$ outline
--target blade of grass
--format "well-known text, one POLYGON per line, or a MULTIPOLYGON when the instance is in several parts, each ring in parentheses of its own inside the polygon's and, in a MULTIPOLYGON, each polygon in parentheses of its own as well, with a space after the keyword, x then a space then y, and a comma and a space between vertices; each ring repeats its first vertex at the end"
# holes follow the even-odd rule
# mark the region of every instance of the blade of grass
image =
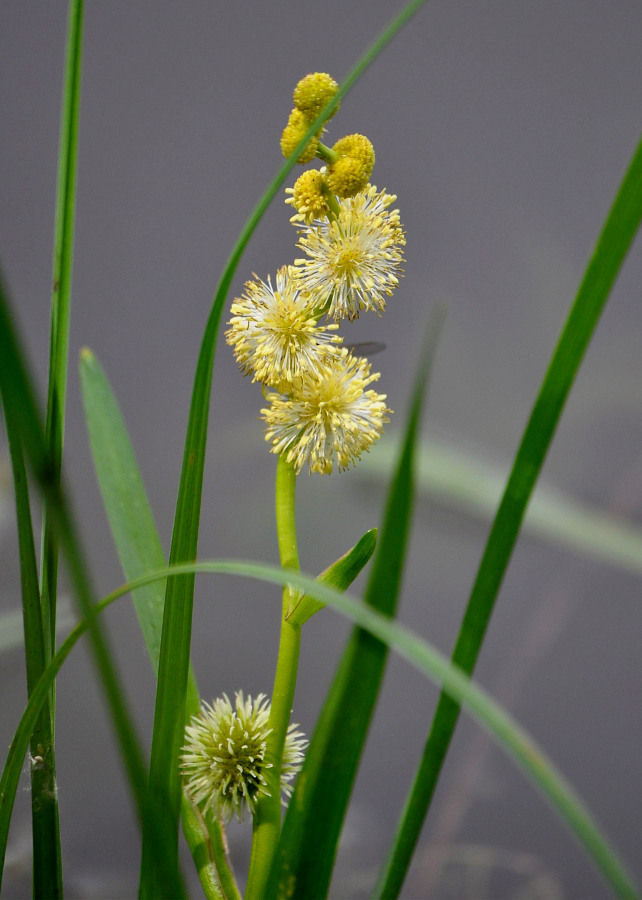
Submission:
MULTIPOLYGON (((212 376, 216 341, 220 320, 231 281, 242 254, 264 212, 293 166, 298 155, 310 136, 319 128, 367 68, 406 22, 419 10, 426 0, 412 0, 361 58, 348 75, 336 96, 319 115, 291 156, 281 168, 250 216, 225 267, 206 326, 197 365, 191 402, 170 554, 170 564, 196 559, 212 376)), ((150 765, 150 787, 154 795, 162 799, 174 832, 177 836, 180 798, 180 784, 177 762, 185 720, 187 680, 190 650, 194 579, 188 575, 168 582, 166 593, 150 765)), ((158 881, 148 854, 147 828, 144 822, 140 890, 142 899, 166 897, 164 886, 158 881)), ((169 864, 177 863, 177 845, 169 864)))
MULTIPOLYGON (((598 560, 637 575, 642 574, 642 528, 602 509, 576 500, 571 496, 540 483, 535 488, 528 504, 522 526, 524 532, 592 559, 598 560)), ((500 466, 487 463, 453 443, 441 441, 424 441, 417 452, 417 493, 470 514, 493 518, 498 508, 508 475, 500 466)), ((394 439, 388 439, 370 454, 359 471, 359 475, 384 479, 391 470, 397 443, 394 439)))
MULTIPOLYGON (((552 357, 523 435, 503 497, 492 527, 451 659, 467 674, 472 674, 529 499, 549 447, 567 397, 589 342, 619 271, 642 220, 642 142, 640 142, 607 218, 552 357)), ((413 853, 458 719, 459 703, 442 691, 419 767, 397 828, 391 851, 382 869, 375 893, 376 897, 392 898, 398 896, 413 853)))
MULTIPOLYGON (((307 751, 299 783, 303 788, 295 791, 288 809, 267 892, 270 897, 280 895, 285 884, 290 898, 325 897, 328 890, 339 836, 379 690, 387 657, 387 647, 363 629, 355 629, 344 652, 307 751)), ((394 616, 400 587, 413 502, 414 458, 422 410, 441 320, 441 316, 430 320, 415 381, 402 449, 388 496, 384 520, 365 595, 365 603, 387 616, 394 616)))
POLYGON ((47 446, 33 386, 33 381, 28 372, 24 356, 17 338, 3 283, 0 276, 0 396, 7 421, 13 422, 40 492, 47 498, 53 525, 66 558, 71 584, 81 617, 89 619, 89 638, 95 664, 111 717, 140 819, 152 818, 150 842, 176 898, 183 897, 183 889, 176 869, 164 866, 169 835, 162 805, 148 790, 145 763, 108 641, 99 620, 93 615, 93 593, 79 537, 47 446))
MULTIPOLYGON (((80 359, 80 376, 85 415, 96 474, 113 538, 125 576, 130 581, 147 572, 159 569, 167 564, 138 464, 120 409, 104 372, 97 359, 88 349, 83 349, 80 359)), ((164 600, 166 585, 161 582, 153 582, 133 593, 133 603, 154 671, 158 672, 164 600)), ((212 873, 209 868, 210 860, 204 854, 202 829, 203 823, 191 804, 184 797, 181 808, 184 833, 193 856, 206 896, 212 896, 212 873)), ((193 670, 189 667, 186 712, 187 717, 197 715, 200 709, 200 697, 193 670)), ((224 861, 223 834, 218 823, 209 834, 209 843, 221 866, 224 861)))
MULTIPOLYGON (((62 870, 53 737, 51 697, 50 692, 39 712, 31 738, 31 759, 38 762, 31 765, 33 860, 32 864, 33 878, 32 894, 35 898, 48 897, 52 899, 62 897, 62 870)), ((6 426, 13 471, 17 520, 23 609, 24 640, 28 694, 31 694, 47 665, 48 658, 45 652, 37 564, 26 470, 18 428, 8 409, 5 416, 6 426)))
MULTIPOLYGON (((45 430, 46 444, 54 466, 55 476, 60 480, 62 464, 65 418, 74 233, 74 225, 81 73, 84 0, 70 0, 62 110, 61 118, 54 248, 50 338, 50 352, 45 430)), ((43 620, 47 653, 52 654, 55 648, 55 634, 58 552, 55 530, 49 524, 50 516, 46 497, 43 508, 41 577, 43 620)))
MULTIPOLYGON (((186 574, 205 573, 235 575, 279 585, 290 584, 334 609, 387 645, 425 676, 439 683, 468 708, 471 714, 521 768, 570 829, 617 896, 635 899, 639 894, 630 875, 580 799, 538 745, 493 699, 433 646, 401 625, 346 594, 335 590, 302 573, 265 564, 236 560, 215 560, 168 567, 156 572, 151 572, 121 587, 95 605, 95 616, 103 612, 114 601, 152 582, 186 574)), ((31 732, 50 685, 74 646, 89 627, 89 620, 82 620, 62 645, 31 696, 13 739, 0 781, 0 860, 4 859, 11 810, 31 732)))
MULTIPOLYGON (((61 477, 67 378, 74 219, 83 25, 83 0, 71 0, 69 7, 63 100, 61 119, 53 275, 48 394, 45 429, 45 438, 58 484, 61 477)), ((54 684, 46 712, 49 721, 45 726, 43 713, 40 724, 44 751, 36 755, 43 758, 44 764, 32 767, 33 873, 33 897, 62 896, 61 853, 54 748, 55 722, 55 688, 54 684)), ((59 551, 56 532, 51 525, 48 500, 45 496, 43 506, 39 611, 41 619, 43 657, 41 667, 50 659, 55 649, 58 563, 59 551)), ((25 627, 25 645, 27 650, 27 631, 25 627)))

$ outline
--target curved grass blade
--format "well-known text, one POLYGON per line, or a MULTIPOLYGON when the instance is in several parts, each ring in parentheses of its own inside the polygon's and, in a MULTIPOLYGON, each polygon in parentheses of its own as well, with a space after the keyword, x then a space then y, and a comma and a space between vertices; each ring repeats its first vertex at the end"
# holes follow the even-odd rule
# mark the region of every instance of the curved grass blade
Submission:
MULTIPOLYGON (((52 523, 67 561, 70 580, 81 617, 88 619, 89 638, 94 661, 121 751, 140 820, 153 814, 151 842, 160 865, 164 866, 168 836, 163 807, 149 791, 142 752, 131 718, 108 641, 100 622, 93 613, 93 594, 80 540, 56 472, 55 462, 49 453, 30 375, 16 335, 3 284, 0 278, 0 392, 6 420, 14 423, 21 443, 40 491, 48 502, 52 523)), ((175 869, 164 867, 164 874, 178 899, 184 895, 182 885, 175 869)), ((6 798, 0 795, 0 805, 5 805, 6 798)))
MULTIPOLYGON (((279 585, 290 584, 334 609, 386 644, 426 677, 443 684, 444 688, 466 706, 471 714, 527 775, 576 837, 616 895, 623 898, 635 898, 640 896, 630 875, 580 799, 533 739, 491 697, 434 647, 405 627, 342 592, 338 592, 299 572, 270 565, 236 560, 217 560, 169 567, 146 575, 119 588, 95 606, 96 616, 116 600, 154 581, 187 574, 205 573, 235 575, 279 585)), ((90 622, 83 619, 62 645, 32 694, 13 739, 0 781, 0 859, 4 859, 10 815, 24 757, 35 719, 53 680, 76 643, 88 630, 90 622)))
MULTIPOLYGON (((299 783, 305 790, 295 790, 288 809, 267 892, 269 896, 278 896, 287 882, 290 898, 325 897, 329 887, 338 839, 377 698, 387 657, 387 646, 358 627, 352 634, 336 673, 307 752, 299 783)), ((413 501, 414 459, 422 409, 441 320, 431 321, 426 337, 415 382, 402 450, 388 497, 385 516, 365 595, 365 603, 387 616, 394 617, 400 586, 413 501)))
MULTIPOLYGON (((565 402, 589 342, 624 259, 642 221, 642 142, 640 142, 605 223, 553 355, 522 438, 504 494, 490 533, 451 659, 467 674, 472 674, 500 586, 509 561, 530 496, 550 445, 565 402)), ((396 832, 393 846, 380 875, 375 896, 390 898, 398 896, 423 824, 458 719, 459 703, 442 691, 419 767, 396 832)))
MULTIPOLYGON (((316 119, 290 158, 286 161, 250 216, 225 267, 206 326, 197 365, 191 402, 170 554, 170 564, 196 559, 212 376, 216 341, 220 320, 231 281, 241 256, 257 225, 308 139, 323 123, 368 67, 405 23, 419 10, 426 0, 412 0, 351 70, 337 94, 316 119)), ((177 759, 183 732, 191 635, 194 581, 191 575, 169 581, 166 594, 150 766, 150 788, 154 795, 162 799, 175 834, 177 834, 180 797, 180 784, 177 767, 177 759)), ((148 850, 147 829, 144 824, 140 892, 142 899, 166 897, 165 888, 155 876, 148 850)), ((169 864, 177 863, 177 845, 169 864)))

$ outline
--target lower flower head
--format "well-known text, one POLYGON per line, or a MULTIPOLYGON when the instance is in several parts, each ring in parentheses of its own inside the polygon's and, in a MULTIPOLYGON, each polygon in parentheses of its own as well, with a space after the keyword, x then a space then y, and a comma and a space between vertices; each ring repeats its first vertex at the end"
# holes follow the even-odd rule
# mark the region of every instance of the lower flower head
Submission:
POLYGON ((385 405, 385 396, 365 388, 380 377, 378 373, 371 374, 369 361, 362 357, 353 357, 345 351, 328 357, 326 364, 294 381, 291 392, 286 395, 273 393, 266 396, 271 406, 260 411, 268 426, 266 439, 272 443, 272 452, 285 456, 299 473, 307 463, 310 473, 331 474, 335 464, 340 471, 353 465, 381 434, 389 412, 385 405))
POLYGON ((302 290, 312 295, 318 306, 323 306, 332 291, 328 315, 338 319, 343 318, 354 319, 364 310, 373 310, 380 314, 384 310, 386 296, 391 295, 397 286, 403 260, 402 248, 406 243, 398 211, 388 209, 396 197, 369 185, 363 192, 342 202, 338 216, 331 220, 316 220, 300 234, 298 246, 308 257, 295 260, 298 273, 296 277, 302 290))
MULTIPOLYGON (((211 705, 203 701, 199 716, 193 717, 186 729, 186 742, 181 754, 181 768, 187 794, 205 812, 211 808, 222 821, 228 821, 235 815, 241 822, 247 809, 253 814, 257 801, 268 793, 263 772, 266 742, 270 731, 268 727, 270 704, 266 696, 260 693, 253 701, 251 695, 246 698, 240 690, 235 696, 234 708, 225 694, 211 705)), ((289 725, 283 753, 281 780, 281 790, 287 797, 292 793, 290 783, 301 767, 306 741, 295 725, 289 725)))
POLYGON ((253 374, 254 379, 281 390, 286 388, 302 370, 317 367, 322 348, 339 343, 341 339, 331 333, 337 326, 320 326, 315 311, 315 299, 299 291, 293 278, 294 268, 285 266, 277 272, 275 289, 268 276, 267 283, 260 280, 246 282, 243 297, 235 299, 231 307, 230 329, 226 332, 226 340, 233 348, 238 362, 244 374, 253 374))

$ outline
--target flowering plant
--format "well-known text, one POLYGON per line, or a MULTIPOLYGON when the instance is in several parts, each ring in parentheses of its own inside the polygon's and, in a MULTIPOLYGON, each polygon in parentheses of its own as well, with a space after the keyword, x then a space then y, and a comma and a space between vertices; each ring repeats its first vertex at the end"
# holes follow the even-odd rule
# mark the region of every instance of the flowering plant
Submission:
POLYGON ((82 351, 81 380, 95 466, 127 584, 96 604, 75 518, 67 498, 62 469, 82 14, 81 0, 71 0, 52 313, 49 385, 44 424, 4 288, 0 292, 0 389, 15 488, 29 698, 6 759, 0 787, 0 855, 4 861, 13 804, 23 763, 27 755, 32 792, 34 897, 59 897, 63 894, 55 746, 55 678, 80 637, 87 634, 142 829, 141 898, 174 898, 186 895, 179 864, 179 820, 206 897, 233 900, 242 896, 228 853, 226 829, 232 820, 252 820, 252 844, 245 897, 326 897, 344 817, 391 647, 443 689, 407 801, 373 892, 379 898, 399 895, 457 722, 460 704, 472 712, 517 760, 566 821, 612 888, 622 896, 635 896, 633 880, 581 802, 533 740, 471 678, 492 609, 533 488, 588 341, 642 217, 642 149, 638 149, 610 213, 544 379, 506 485, 450 662, 425 640, 394 622, 411 522, 415 452, 422 407, 437 331, 432 320, 418 367, 400 451, 381 522, 314 579, 300 571, 295 508, 296 479, 300 474, 335 475, 356 465, 380 437, 391 413, 364 349, 347 343, 351 323, 361 315, 382 315, 403 274, 405 235, 394 195, 371 184, 376 152, 367 136, 352 132, 326 147, 324 127, 368 64, 422 4, 411 1, 340 86, 328 73, 314 72, 299 80, 279 143, 286 162, 257 206, 224 271, 204 333, 194 381, 169 563, 165 559, 127 433, 109 384, 93 353, 82 351), (234 270, 265 209, 296 164, 310 167, 286 191, 299 256, 262 278, 254 276, 230 305, 225 336, 242 373, 262 387, 265 437, 276 460, 276 526, 279 566, 235 560, 196 562, 214 352, 234 270), (244 692, 203 700, 189 662, 195 573, 240 575, 281 585, 280 640, 271 698, 244 692), (112 602, 130 592, 158 684, 149 762, 142 751, 100 615, 112 602), (331 606, 356 624, 309 742, 291 721, 303 629, 311 618, 331 606), (80 621, 62 644, 56 643, 58 554, 66 563, 80 621), (42 558, 36 556, 30 490, 43 499, 42 558), (366 566, 370 570, 361 604, 345 593, 366 566))

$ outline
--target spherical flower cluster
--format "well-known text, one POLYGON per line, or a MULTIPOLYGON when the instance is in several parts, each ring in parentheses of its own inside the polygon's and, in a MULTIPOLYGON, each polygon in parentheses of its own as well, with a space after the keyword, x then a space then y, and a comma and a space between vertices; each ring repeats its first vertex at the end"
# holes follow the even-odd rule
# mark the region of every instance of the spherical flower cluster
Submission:
POLYGON ((286 193, 293 195, 284 202, 292 205, 297 211, 290 221, 295 222, 302 222, 309 224, 315 219, 323 219, 328 217, 328 197, 329 191, 325 178, 326 170, 324 166, 321 170, 309 169, 300 176, 295 183, 293 188, 286 188, 286 193))
POLYGON ((398 209, 388 209, 397 198, 368 184, 364 191, 342 203, 337 218, 315 221, 299 235, 298 247, 305 252, 307 257, 295 260, 297 268, 297 280, 302 291, 310 294, 318 305, 325 304, 331 291, 331 298, 328 314, 336 320, 345 317, 352 320, 365 310, 374 310, 380 315, 385 308, 386 296, 390 296, 397 286, 403 260, 402 248, 405 244, 405 236, 400 222, 398 209))
MULTIPOLYGON (((202 812, 212 809, 219 819, 227 823, 234 815, 241 822, 247 809, 252 815, 259 797, 269 794, 266 787, 264 758, 267 738, 270 732, 268 727, 270 704, 266 696, 260 693, 255 699, 238 691, 235 696, 234 708, 225 694, 211 705, 203 701, 199 715, 193 717, 186 729, 186 742, 181 754, 181 768, 186 792, 194 804, 200 805, 202 812)), ((292 723, 288 729, 283 752, 281 774, 281 791, 286 798, 290 796, 292 788, 290 783, 301 767, 307 741, 292 723)))
POLYGON ((340 471, 354 464, 360 456, 380 436, 388 411, 384 403, 386 396, 365 388, 380 377, 378 373, 371 374, 370 365, 365 358, 352 356, 345 351, 338 357, 330 357, 323 367, 303 374, 290 395, 268 394, 269 407, 260 411, 269 428, 265 438, 273 443, 272 452, 284 455, 298 473, 307 463, 310 473, 330 474, 335 463, 340 471))
POLYGON ((343 199, 353 197, 365 188, 369 181, 375 162, 375 157, 373 145, 366 136, 359 134, 352 134, 339 139, 332 147, 333 153, 337 155, 337 159, 328 166, 327 182, 329 189, 339 197, 343 199))
MULTIPOLYGON (((308 74, 298 82, 293 93, 294 107, 304 113, 311 121, 318 116, 321 111, 336 94, 339 88, 338 84, 328 73, 316 73, 308 74)), ((332 116, 338 111, 339 105, 333 110, 332 116)))
MULTIPOLYGON (((308 130, 312 120, 310 120, 299 110, 295 108, 291 112, 286 126, 282 134, 280 144, 283 156, 287 158, 292 154, 308 130)), ((311 161, 316 155, 319 144, 319 134, 312 136, 297 159, 297 163, 304 164, 311 161)))
POLYGON ((341 338, 331 333, 337 326, 319 324, 315 309, 315 299, 309 294, 301 293, 293 276, 296 270, 292 266, 280 268, 276 276, 276 289, 272 285, 269 275, 266 283, 258 279, 246 282, 244 294, 232 302, 230 327, 226 334, 227 341, 233 348, 242 373, 253 375, 253 380, 285 391, 302 370, 314 369, 319 365, 320 351, 340 342, 341 338))

